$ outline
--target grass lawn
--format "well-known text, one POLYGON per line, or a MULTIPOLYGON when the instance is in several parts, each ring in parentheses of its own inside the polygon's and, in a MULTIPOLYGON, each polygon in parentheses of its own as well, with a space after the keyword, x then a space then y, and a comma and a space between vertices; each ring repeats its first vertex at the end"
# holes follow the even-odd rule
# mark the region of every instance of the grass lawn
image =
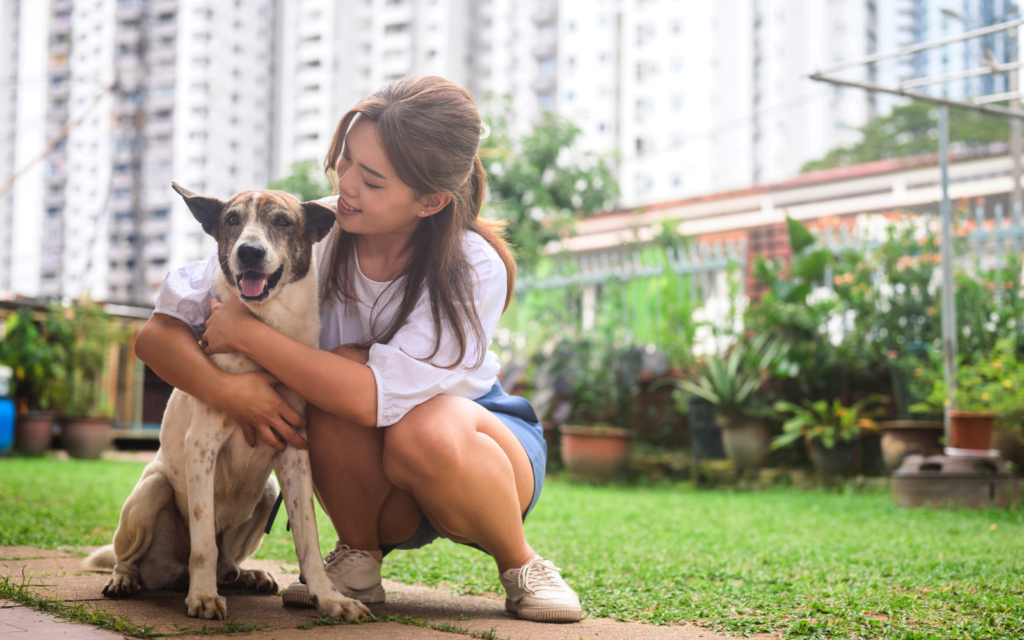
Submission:
MULTIPOLYGON (((579 593, 588 615, 660 623, 689 620, 737 634, 779 630, 792 638, 1023 638, 1024 626, 1024 511, 941 511, 896 509, 885 493, 771 491, 760 493, 692 492, 681 486, 642 488, 580 486, 557 480, 547 483, 543 498, 527 523, 528 539, 541 554, 552 558, 579 593)), ((144 466, 131 463, 10 459, 0 461, 0 545, 54 546, 109 543, 121 508, 144 466)), ((441 541, 415 552, 394 552, 385 563, 385 577, 409 583, 445 584, 460 592, 501 591, 490 558, 468 548, 441 541)), ((259 552, 259 557, 295 561, 291 540, 281 516, 259 552)), ((322 512, 319 519, 322 548, 334 548, 333 532, 322 512)))

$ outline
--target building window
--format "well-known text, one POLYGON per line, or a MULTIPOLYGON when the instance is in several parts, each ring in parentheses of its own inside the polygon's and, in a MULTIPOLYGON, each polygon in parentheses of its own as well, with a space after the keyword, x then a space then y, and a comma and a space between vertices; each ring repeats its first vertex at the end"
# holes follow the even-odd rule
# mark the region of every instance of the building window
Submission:
POLYGON ((554 58, 546 58, 540 60, 538 64, 538 70, 540 75, 546 77, 554 76, 556 72, 556 62, 554 58))
POLYGON ((538 94, 538 107, 542 109, 552 109, 554 106, 554 95, 550 92, 546 92, 538 94))

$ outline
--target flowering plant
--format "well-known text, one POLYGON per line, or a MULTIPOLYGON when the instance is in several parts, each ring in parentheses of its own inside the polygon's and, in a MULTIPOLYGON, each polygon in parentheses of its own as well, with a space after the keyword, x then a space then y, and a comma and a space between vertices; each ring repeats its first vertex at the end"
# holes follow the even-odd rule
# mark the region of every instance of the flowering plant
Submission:
MULTIPOLYGON (((1024 362, 1019 360, 1013 339, 1001 339, 987 357, 972 363, 961 363, 957 372, 957 387, 953 400, 957 408, 968 411, 992 412, 997 414, 997 423, 1001 426, 1019 428, 1024 420, 1024 362)), ((951 406, 945 381, 940 378, 934 384, 926 402, 913 406, 914 411, 951 406)))

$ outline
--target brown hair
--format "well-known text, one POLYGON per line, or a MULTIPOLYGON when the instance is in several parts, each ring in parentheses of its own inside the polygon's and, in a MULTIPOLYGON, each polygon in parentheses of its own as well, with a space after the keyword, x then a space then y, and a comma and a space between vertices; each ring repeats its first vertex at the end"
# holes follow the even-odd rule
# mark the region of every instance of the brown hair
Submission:
MULTIPOLYGON (((494 248, 508 272, 505 310, 514 292, 516 264, 501 234, 505 223, 478 217, 486 196, 487 177, 478 154, 482 125, 478 112, 470 94, 450 81, 434 76, 405 78, 389 83, 358 103, 340 121, 325 160, 325 170, 337 186, 335 170, 351 123, 358 113, 376 124, 376 136, 399 179, 419 196, 438 193, 452 197, 449 204, 433 215, 421 220, 413 238, 413 255, 400 276, 406 276, 400 290, 393 291, 390 299, 401 297, 396 315, 381 332, 374 325, 370 341, 358 347, 366 349, 374 343, 389 343, 410 315, 425 285, 428 292, 434 327, 434 348, 426 360, 431 360, 439 351, 444 330, 454 336, 459 352, 455 361, 441 367, 452 369, 463 363, 469 344, 467 326, 479 348, 474 368, 482 363, 487 347, 479 316, 473 304, 476 275, 463 247, 463 235, 466 230, 478 233, 494 248)), ((335 296, 346 301, 358 300, 353 284, 354 236, 339 229, 326 266, 328 271, 321 297, 325 301, 335 296)))

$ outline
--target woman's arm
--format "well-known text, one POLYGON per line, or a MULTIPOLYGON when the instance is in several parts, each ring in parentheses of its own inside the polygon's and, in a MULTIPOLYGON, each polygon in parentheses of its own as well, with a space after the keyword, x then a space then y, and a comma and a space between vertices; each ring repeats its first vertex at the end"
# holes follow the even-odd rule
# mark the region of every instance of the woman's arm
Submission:
POLYGON ((139 333, 135 347, 137 356, 172 386, 227 412, 242 423, 249 445, 256 445, 256 430, 260 433, 264 441, 281 451, 289 443, 304 449, 307 443, 290 425, 304 425, 306 419, 294 411, 274 389, 277 380, 267 372, 234 374, 224 371, 203 352, 188 324, 168 315, 155 312, 139 333))
POLYGON ((361 425, 372 427, 377 424, 377 387, 373 372, 359 361, 365 361, 365 352, 360 353, 349 347, 341 347, 335 352, 328 352, 306 345, 283 334, 256 319, 236 296, 225 304, 213 299, 210 304, 213 313, 207 323, 203 339, 208 344, 207 353, 238 351, 245 354, 275 376, 282 383, 319 408, 361 425))

